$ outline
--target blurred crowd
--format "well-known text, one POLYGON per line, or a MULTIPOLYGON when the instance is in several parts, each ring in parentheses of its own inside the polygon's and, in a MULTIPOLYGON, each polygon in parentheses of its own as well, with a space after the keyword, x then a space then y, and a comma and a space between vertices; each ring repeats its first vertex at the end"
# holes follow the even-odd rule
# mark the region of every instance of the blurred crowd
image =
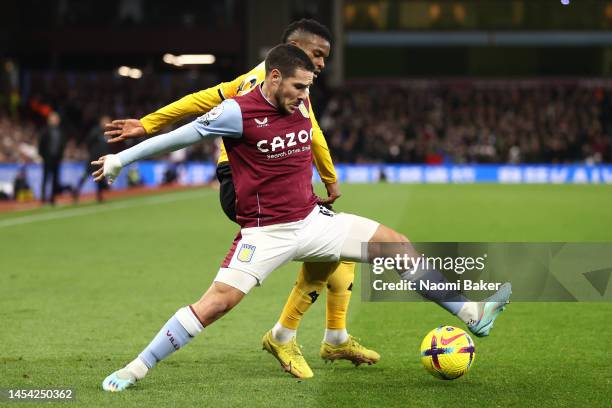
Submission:
POLYGON ((36 162, 38 156, 37 147, 37 131, 33 122, 27 121, 22 122, 17 120, 14 120, 5 115, 0 115, 0 163, 36 162))
POLYGON ((478 84, 467 82, 451 84, 414 83, 404 86, 379 84, 355 85, 347 87, 331 95, 326 108, 319 116, 320 125, 326 132, 328 143, 338 162, 393 162, 438 164, 443 163, 586 163, 610 162, 612 143, 611 90, 593 86, 577 86, 573 84, 552 84, 534 82, 530 84, 508 81, 496 85, 492 83, 478 84))
MULTIPOLYGON (((195 90, 204 89, 216 83, 217 77, 204 75, 148 75, 139 80, 134 80, 105 73, 30 73, 26 78, 24 90, 18 98, 0 100, 0 162, 28 163, 41 161, 39 150, 41 136, 51 113, 55 112, 60 116, 63 142, 62 161, 81 161, 87 158, 87 138, 92 129, 99 128, 100 119, 105 116, 112 118, 141 117, 195 90), (11 100, 15 106, 9 106, 11 100)), ((213 143, 202 143, 189 150, 186 160, 209 160, 215 148, 213 143)), ((126 145, 115 145, 113 149, 123 149, 126 145)))
MULTIPOLYGON (((355 83, 313 98, 320 124, 324 131, 336 163, 390 162, 395 163, 596 163, 611 161, 612 136, 612 90, 608 87, 581 84, 576 82, 558 83, 542 81, 523 82, 517 81, 461 81, 455 82, 414 81, 401 84, 355 83)), ((63 141, 63 160, 86 160, 88 156, 86 143, 87 135, 95 128, 102 132, 99 122, 105 114, 111 118, 140 117, 191 92, 213 85, 218 78, 203 76, 146 76, 137 81, 105 74, 29 74, 27 91, 16 110, 0 105, 0 162, 40 162, 39 140, 50 113, 55 110, 60 116, 63 141)), ((217 147, 213 142, 196 145, 183 153, 183 160, 213 160, 217 147)))

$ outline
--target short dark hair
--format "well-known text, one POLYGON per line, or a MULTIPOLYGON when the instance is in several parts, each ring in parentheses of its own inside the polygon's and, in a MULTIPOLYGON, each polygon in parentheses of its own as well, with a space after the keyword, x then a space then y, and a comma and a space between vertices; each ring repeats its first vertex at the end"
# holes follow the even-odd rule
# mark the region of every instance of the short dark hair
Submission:
POLYGON ((281 40, 282 43, 287 43, 288 39, 295 33, 300 31, 319 36, 325 39, 331 44, 332 42, 332 37, 331 33, 327 27, 317 21, 313 19, 303 19, 292 22, 285 30, 282 35, 281 40))
POLYGON ((266 75, 270 73, 273 69, 278 69, 283 77, 290 77, 294 75, 296 69, 303 69, 314 73, 315 67, 314 65, 306 53, 299 47, 289 44, 280 44, 271 49, 268 53, 265 60, 265 67, 266 75))

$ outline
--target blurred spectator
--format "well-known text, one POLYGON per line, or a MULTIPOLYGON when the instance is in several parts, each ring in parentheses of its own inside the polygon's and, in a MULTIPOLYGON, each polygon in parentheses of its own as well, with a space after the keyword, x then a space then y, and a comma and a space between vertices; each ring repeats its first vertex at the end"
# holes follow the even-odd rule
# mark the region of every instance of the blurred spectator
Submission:
MULTIPOLYGON (((88 156, 82 176, 73 190, 73 201, 77 202, 83 185, 96 169, 91 163, 92 162, 109 153, 109 147, 104 136, 104 125, 110 122, 111 118, 107 115, 102 115, 98 124, 91 129, 83 142, 88 152, 88 156)), ((108 188, 105 178, 101 181, 96 183, 96 197, 98 202, 103 202, 103 190, 108 188)))
POLYGON ((128 187, 132 188, 133 187, 138 187, 144 184, 141 178, 140 174, 135 166, 131 166, 128 170, 127 177, 128 183, 128 187))
POLYGON ((184 168, 183 165, 187 158, 187 148, 185 148, 169 153, 168 163, 165 172, 164 172, 162 184, 171 184, 175 183, 180 180, 180 175, 184 168))
POLYGON ((13 186, 13 195, 14 199, 18 202, 25 202, 33 200, 33 193, 31 189, 27 180, 27 175, 25 166, 22 166, 16 176, 13 186))
POLYGON ((36 145, 37 139, 35 126, 31 123, 26 123, 4 117, 0 115, 0 163, 8 163, 34 162, 38 160, 38 154, 36 145))
POLYGON ((47 182, 51 180, 51 194, 48 201, 54 205, 56 194, 60 193, 61 188, 59 177, 59 167, 61 163, 66 143, 62 130, 60 126, 61 122, 60 116, 55 112, 50 112, 47 122, 48 124, 40 135, 39 142, 39 153, 43 160, 43 179, 41 189, 41 202, 47 202, 47 182))

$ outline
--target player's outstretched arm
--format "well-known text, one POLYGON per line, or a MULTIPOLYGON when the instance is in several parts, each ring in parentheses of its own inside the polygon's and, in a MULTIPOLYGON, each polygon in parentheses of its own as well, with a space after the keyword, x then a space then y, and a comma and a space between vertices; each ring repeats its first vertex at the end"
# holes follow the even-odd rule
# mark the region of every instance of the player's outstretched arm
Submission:
POLYGON ((104 135, 108 138, 107 143, 113 143, 120 142, 128 139, 146 137, 147 133, 140 120, 136 119, 121 119, 117 120, 114 120, 104 125, 105 129, 104 135))
POLYGON ((326 188, 328 196, 327 198, 321 198, 319 204, 333 204, 341 195, 336 173, 329 149, 322 131, 318 124, 311 104, 309 104, 309 112, 313 128, 312 144, 313 154, 313 160, 319 174, 326 188))
POLYGON ((190 115, 200 114, 209 110, 218 105, 222 100, 218 90, 222 84, 220 85, 188 95, 140 119, 125 119, 115 120, 105 125, 105 136, 109 137, 108 143, 113 143, 123 141, 128 139, 145 137, 158 131, 165 126, 171 124, 180 119, 190 115))
POLYGON ((111 184, 119 174, 122 168, 136 161, 149 157, 183 148, 201 141, 202 137, 192 122, 170 132, 144 141, 135 146, 123 151, 116 155, 110 154, 90 163, 101 167, 93 173, 95 181, 101 181, 105 176, 111 184))
POLYGON ((167 133, 146 140, 116 155, 107 155, 91 163, 95 166, 101 166, 91 174, 96 181, 101 181, 105 176, 111 184, 119 174, 122 168, 132 163, 145 158, 180 149, 199 142, 205 138, 221 136, 234 137, 242 137, 242 118, 239 105, 233 100, 227 100, 220 105, 196 120, 167 133))
POLYGON ((140 119, 123 119, 115 120, 105 125, 105 136, 109 138, 108 142, 113 143, 135 138, 139 138, 154 134, 164 127, 190 115, 199 115, 208 111, 217 106, 225 99, 236 95, 240 86, 247 74, 243 74, 230 82, 225 82, 198 92, 188 95, 157 110, 140 119))

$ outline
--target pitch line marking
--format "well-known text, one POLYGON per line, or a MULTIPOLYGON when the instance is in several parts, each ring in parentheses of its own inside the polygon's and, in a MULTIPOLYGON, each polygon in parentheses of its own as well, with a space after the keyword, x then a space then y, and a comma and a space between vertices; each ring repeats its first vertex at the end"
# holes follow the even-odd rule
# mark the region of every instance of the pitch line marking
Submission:
POLYGON ((186 193, 185 192, 165 194, 163 195, 119 202, 113 202, 85 208, 80 208, 64 210, 42 214, 37 214, 14 218, 0 220, 0 228, 33 223, 37 222, 68 218, 130 208, 141 206, 168 203, 196 198, 208 195, 212 191, 198 191, 186 193))

